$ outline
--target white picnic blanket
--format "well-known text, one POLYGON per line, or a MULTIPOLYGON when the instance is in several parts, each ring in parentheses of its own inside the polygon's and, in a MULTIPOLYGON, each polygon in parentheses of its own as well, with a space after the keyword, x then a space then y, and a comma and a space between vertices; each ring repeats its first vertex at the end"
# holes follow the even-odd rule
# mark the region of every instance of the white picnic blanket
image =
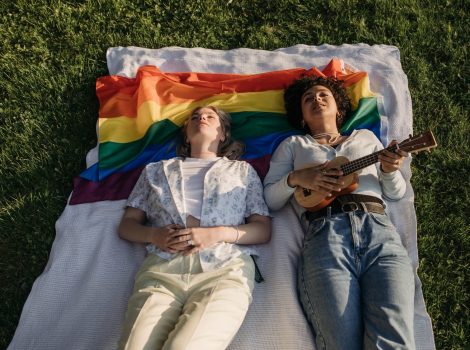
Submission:
MULTIPOLYGON (((145 247, 121 240, 115 232, 126 202, 119 200, 66 206, 56 225, 56 236, 46 268, 36 281, 26 302, 14 337, 8 349, 48 349, 115 349, 128 299, 132 289, 134 276, 145 254, 145 247)), ((412 109, 406 76, 401 67, 399 50, 394 46, 357 44, 336 46, 326 45, 316 46, 298 45, 271 51, 249 49, 219 50, 172 47, 153 49, 133 47, 116 47, 108 49, 107 56, 109 74, 133 77, 139 66, 147 64, 155 65, 166 72, 189 71, 224 73, 256 73, 298 67, 308 68, 315 66, 321 69, 334 57, 342 58, 346 64, 369 73, 371 90, 382 95, 382 140, 385 145, 391 139, 403 140, 412 132, 412 109)), ((230 349, 260 349, 297 350, 314 348, 313 338, 298 301, 296 289, 296 275, 297 260, 302 243, 303 233, 292 208, 287 207, 274 213, 272 241, 260 247, 259 265, 265 279, 264 283, 256 284, 253 301, 246 318, 230 349)), ((416 269, 418 264, 414 194, 409 181, 411 173, 408 161, 402 170, 409 186, 405 198, 398 202, 388 203, 388 211, 401 236, 416 269)), ((415 314, 415 334, 417 349, 435 349, 431 321, 426 311, 419 280, 416 275, 415 314)), ((87 154, 87 166, 97 162, 97 148, 87 154)))

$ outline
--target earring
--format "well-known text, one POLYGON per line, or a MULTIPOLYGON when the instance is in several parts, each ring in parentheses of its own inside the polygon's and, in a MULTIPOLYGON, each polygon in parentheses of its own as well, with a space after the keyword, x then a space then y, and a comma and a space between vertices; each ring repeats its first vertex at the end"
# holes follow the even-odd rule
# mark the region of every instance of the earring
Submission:
POLYGON ((305 128, 305 122, 302 118, 301 125, 302 126, 300 127, 305 128))

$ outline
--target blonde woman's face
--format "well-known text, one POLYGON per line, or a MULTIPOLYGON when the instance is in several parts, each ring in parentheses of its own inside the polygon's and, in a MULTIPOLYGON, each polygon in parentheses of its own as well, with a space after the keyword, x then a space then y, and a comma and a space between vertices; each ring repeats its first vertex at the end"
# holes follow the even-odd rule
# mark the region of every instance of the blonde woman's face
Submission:
POLYGON ((186 131, 186 137, 190 143, 195 140, 214 141, 221 142, 225 139, 221 124, 220 119, 216 112, 209 108, 201 108, 196 112, 191 115, 189 119, 186 131))

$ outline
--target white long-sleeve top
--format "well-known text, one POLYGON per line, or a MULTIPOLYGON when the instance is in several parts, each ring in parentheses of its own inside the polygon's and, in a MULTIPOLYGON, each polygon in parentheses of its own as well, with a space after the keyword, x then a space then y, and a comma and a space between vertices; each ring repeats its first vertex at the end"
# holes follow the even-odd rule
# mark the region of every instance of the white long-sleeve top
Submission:
MULTIPOLYGON (((293 194, 296 190, 287 184, 289 172, 312 165, 317 165, 340 156, 345 156, 351 161, 383 149, 383 145, 372 132, 366 129, 354 130, 346 141, 334 148, 328 145, 319 144, 311 135, 297 135, 286 138, 278 147, 272 156, 269 170, 264 180, 264 194, 268 206, 272 211, 282 208, 290 199, 299 217, 306 211, 294 199, 293 194)), ((385 173, 380 170, 380 162, 360 170, 359 179, 359 187, 352 193, 375 196, 382 199, 397 200, 404 196, 406 189, 406 183, 400 171, 385 173)))

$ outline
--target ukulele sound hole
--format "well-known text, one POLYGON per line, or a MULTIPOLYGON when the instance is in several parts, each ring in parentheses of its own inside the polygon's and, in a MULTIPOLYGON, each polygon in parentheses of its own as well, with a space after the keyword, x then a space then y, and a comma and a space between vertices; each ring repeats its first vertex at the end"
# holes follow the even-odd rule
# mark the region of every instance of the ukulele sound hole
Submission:
POLYGON ((307 197, 311 195, 311 190, 309 189, 305 189, 304 187, 303 191, 303 195, 306 197, 307 197))

